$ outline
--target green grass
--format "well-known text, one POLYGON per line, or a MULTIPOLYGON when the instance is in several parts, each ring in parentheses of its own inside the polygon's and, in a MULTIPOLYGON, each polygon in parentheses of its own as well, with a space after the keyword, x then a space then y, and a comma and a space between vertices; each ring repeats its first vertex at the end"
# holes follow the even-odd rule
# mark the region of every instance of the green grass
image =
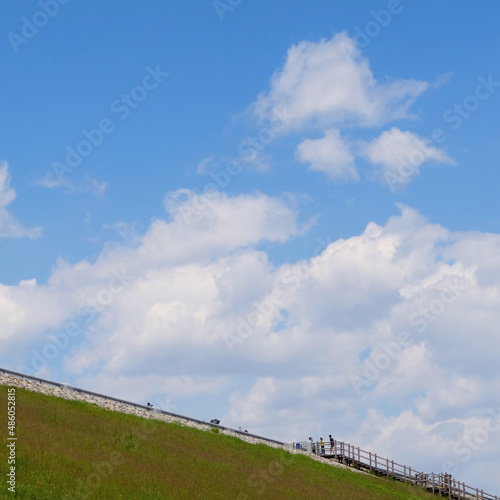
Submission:
MULTIPOLYGON (((223 499, 242 500, 265 499, 306 499, 376 500, 437 498, 418 488, 321 463, 302 455, 295 455, 263 445, 252 445, 234 437, 163 422, 144 419, 103 409, 94 405, 52 397, 16 388, 17 455, 16 460, 16 494, 7 491, 8 484, 2 479, 0 498, 45 499, 131 499, 152 500, 175 499, 223 499)), ((7 427, 5 422, 0 457, 0 469, 4 478, 7 471, 7 427)), ((0 385, 0 408, 7 408, 7 388, 0 385)))

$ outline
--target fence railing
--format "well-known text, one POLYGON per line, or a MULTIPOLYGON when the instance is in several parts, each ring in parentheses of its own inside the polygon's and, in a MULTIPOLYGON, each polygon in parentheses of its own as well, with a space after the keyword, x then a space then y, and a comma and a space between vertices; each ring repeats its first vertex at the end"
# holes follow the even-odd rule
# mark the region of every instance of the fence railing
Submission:
MULTIPOLYGON (((315 454, 336 460, 343 464, 374 473, 375 475, 390 477, 396 480, 409 483, 445 497, 463 500, 500 500, 500 496, 489 494, 480 489, 469 486, 462 482, 455 480, 450 474, 438 473, 425 473, 376 454, 347 443, 335 440, 333 446, 327 441, 322 448, 319 442, 313 443, 315 454)), ((307 449, 307 443, 300 443, 302 449, 307 449)))

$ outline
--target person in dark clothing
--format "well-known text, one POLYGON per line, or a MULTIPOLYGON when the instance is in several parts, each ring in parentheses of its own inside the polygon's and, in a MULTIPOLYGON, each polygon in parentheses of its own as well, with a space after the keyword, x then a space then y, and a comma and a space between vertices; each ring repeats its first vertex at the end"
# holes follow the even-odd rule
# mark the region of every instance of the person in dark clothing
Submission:
POLYGON ((334 438, 333 440, 332 435, 329 435, 330 447, 330 453, 333 454, 334 450, 334 438))

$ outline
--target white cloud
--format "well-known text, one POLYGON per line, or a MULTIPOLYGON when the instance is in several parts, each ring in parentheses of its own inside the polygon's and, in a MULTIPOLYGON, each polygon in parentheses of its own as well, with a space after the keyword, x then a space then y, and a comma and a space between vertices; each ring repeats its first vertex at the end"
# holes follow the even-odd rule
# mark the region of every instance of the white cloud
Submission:
MULTIPOLYGON (((155 220, 139 241, 135 238, 133 247, 116 245, 106 247, 93 265, 85 261, 72 265, 61 260, 57 264, 47 284, 27 287, 0 286, 0 310, 4 319, 0 330, 3 340, 9 339, 14 350, 18 343, 32 340, 41 332, 50 328, 58 328, 66 315, 71 316, 79 308, 89 307, 117 272, 126 269, 126 274, 135 277, 133 281, 139 289, 149 290, 154 294, 145 298, 151 326, 162 321, 178 321, 182 316, 183 306, 179 308, 176 293, 186 293, 186 299, 195 300, 196 294, 191 290, 199 290, 207 300, 213 292, 209 292, 215 280, 223 280, 228 295, 233 294, 232 300, 240 294, 235 283, 222 277, 234 266, 237 270, 238 262, 220 260, 235 252, 242 259, 241 276, 253 267, 255 272, 260 272, 266 261, 252 256, 252 247, 263 241, 283 242, 303 231, 297 223, 295 210, 285 201, 259 194, 230 197, 222 194, 214 194, 208 199, 189 191, 169 193, 165 201, 172 221, 155 220), (168 299, 161 300, 162 290, 167 292, 168 299), (179 282, 179 290, 168 281, 179 282), (156 280, 160 289, 153 293, 156 280), (206 289, 201 286, 206 275, 206 289), (156 302, 150 302, 155 296, 156 302)), ((209 302, 198 311, 203 315, 204 308, 217 306, 209 302)), ((140 299, 135 305, 140 309, 143 303, 140 299)), ((113 304, 119 302, 118 295, 113 304)), ((196 310, 202 307, 194 304, 196 310)))
MULTIPOLYGON (((113 224, 104 224, 102 229, 107 229, 111 230, 117 234, 122 239, 129 244, 133 244, 140 243, 142 236, 138 231, 137 222, 132 222, 118 221, 113 224)), ((89 223, 90 223, 92 219, 89 213, 90 218, 89 223)))
MULTIPOLYGON (((497 258, 500 235, 452 232, 428 221, 414 209, 400 205, 401 213, 381 225, 370 223, 362 234, 328 243, 316 256, 275 268, 265 252, 255 247, 262 241, 284 242, 300 232, 295 211, 283 200, 256 194, 230 197, 219 193, 207 201, 189 191, 171 193, 166 200, 171 220, 156 220, 135 245, 107 247, 94 262, 58 263, 45 286, 32 281, 0 289, 1 336, 11 350, 3 355, 11 363, 29 364, 33 340, 50 331, 60 332, 69 321, 78 318, 84 333, 47 362, 55 374, 57 362, 65 362, 64 380, 70 375, 82 386, 128 399, 152 398, 156 393, 180 406, 176 411, 200 418, 221 418, 224 424, 286 440, 330 435, 409 465, 438 472, 446 459, 453 460, 459 471, 453 476, 466 479, 474 461, 464 462, 455 447, 483 424, 500 386, 498 367, 500 326, 500 263, 497 258), (402 331, 409 333, 409 343, 380 365, 381 357, 402 331), (128 285, 110 294, 112 274, 124 270, 128 285), (370 377, 358 393, 349 377, 363 377, 371 363, 370 377), (233 353, 228 350, 225 339, 240 334, 233 353), (429 448, 440 451, 429 457, 429 448), (92 307, 95 315, 86 322, 92 307)), ((480 447, 482 459, 498 463, 495 453, 499 432, 480 447)))
POLYGON ((52 172, 49 172, 35 183, 43 187, 51 189, 54 188, 58 188, 63 187, 68 188, 71 184, 67 177, 62 177, 56 178, 52 172))
POLYGON ((333 179, 359 180, 359 176, 355 167, 355 159, 349 148, 342 139, 339 131, 334 129, 326 131, 324 137, 319 139, 306 139, 299 144, 296 151, 296 155, 301 163, 309 163, 309 170, 324 172, 328 176, 333 179))
POLYGON ((82 193, 88 193, 97 196, 104 196, 108 190, 108 183, 104 181, 100 182, 90 176, 86 175, 81 180, 77 181, 72 180, 66 176, 62 176, 58 178, 51 172, 50 172, 36 182, 36 184, 49 189, 62 188, 69 194, 82 193))
POLYGON ((41 236, 42 230, 40 227, 28 228, 23 227, 13 215, 6 208, 16 197, 16 190, 10 186, 11 176, 8 170, 8 165, 5 161, 0 164, 0 238, 11 238, 28 237, 33 239, 41 236))
POLYGON ((161 253, 162 259, 168 255, 188 261, 195 255, 209 255, 213 252, 220 254, 235 248, 259 243, 264 240, 279 242, 284 242, 291 236, 300 234, 301 230, 296 221, 296 212, 283 200, 260 194, 244 195, 233 197, 213 192, 201 196, 189 190, 179 190, 168 194, 165 200, 165 207, 173 218, 172 222, 168 225, 160 221, 154 222, 144 240, 144 245, 148 245, 150 241, 157 247, 159 240, 163 240, 164 244, 161 253), (176 241, 178 245, 172 245, 171 241, 176 241))
POLYGON ((0 164, 0 206, 4 207, 10 204, 16 197, 16 193, 14 189, 10 187, 11 176, 8 171, 8 165, 5 161, 0 164))
POLYGON ((398 79, 381 83, 375 79, 367 61, 356 47, 354 41, 342 32, 329 40, 322 40, 316 43, 304 41, 292 46, 288 51, 284 67, 272 75, 269 91, 261 93, 256 101, 251 107, 252 112, 260 119, 268 118, 274 120, 277 113, 290 115, 289 128, 294 128, 312 125, 326 126, 346 124, 351 125, 375 125, 407 116, 409 107, 418 96, 429 87, 425 81, 398 79))
POLYGON ((107 182, 105 181, 100 182, 93 178, 89 176, 85 176, 83 183, 80 188, 83 191, 88 192, 94 195, 99 196, 104 196, 107 192, 109 187, 107 182))
MULTIPOLYGON (((286 133, 297 133, 324 131, 323 138, 301 138, 294 155, 300 162, 308 165, 308 170, 322 172, 332 179, 360 181, 360 177, 355 164, 355 156, 362 156, 377 166, 374 176, 395 190, 406 185, 418 175, 420 167, 424 162, 455 163, 442 149, 428 145, 426 140, 414 133, 393 128, 368 143, 355 138, 355 131, 361 127, 378 127, 395 120, 414 118, 409 109, 418 97, 429 88, 444 85, 452 74, 446 74, 434 83, 413 79, 386 78, 382 80, 375 78, 368 60, 350 37, 345 32, 317 42, 302 41, 289 47, 283 66, 271 75, 268 91, 261 92, 246 112, 262 126, 257 134, 240 143, 238 162, 252 164, 260 171, 269 171, 273 162, 265 149, 271 140, 286 133), (347 127, 352 138, 349 144, 342 136, 347 127)), ((207 173, 214 163, 214 157, 207 157, 198 164, 197 173, 207 173)))
POLYGON ((387 184, 394 190, 407 184, 419 174, 420 167, 424 162, 434 161, 438 163, 452 164, 456 163, 442 149, 431 146, 425 139, 409 131, 404 132, 394 127, 362 147, 362 154, 372 163, 378 166, 376 176, 383 182, 387 184))

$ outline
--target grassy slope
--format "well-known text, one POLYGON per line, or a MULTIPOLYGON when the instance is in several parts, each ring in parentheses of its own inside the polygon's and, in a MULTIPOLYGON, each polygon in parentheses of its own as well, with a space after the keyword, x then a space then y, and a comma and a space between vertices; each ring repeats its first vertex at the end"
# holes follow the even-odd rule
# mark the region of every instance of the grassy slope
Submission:
MULTIPOLYGON (((233 437, 108 411, 94 405, 51 397, 16 388, 17 426, 17 498, 29 499, 89 498, 96 499, 229 499, 238 500, 261 499, 304 499, 308 498, 362 500, 420 499, 437 497, 417 488, 320 463, 301 455, 295 455, 263 445, 252 445, 233 437)), ((0 458, 2 478, 7 471, 6 423, 5 417, 0 458)), ((7 408, 7 388, 0 385, 0 408, 7 408)), ((0 498, 14 498, 13 494, 7 490, 7 483, 2 480, 0 498)))

